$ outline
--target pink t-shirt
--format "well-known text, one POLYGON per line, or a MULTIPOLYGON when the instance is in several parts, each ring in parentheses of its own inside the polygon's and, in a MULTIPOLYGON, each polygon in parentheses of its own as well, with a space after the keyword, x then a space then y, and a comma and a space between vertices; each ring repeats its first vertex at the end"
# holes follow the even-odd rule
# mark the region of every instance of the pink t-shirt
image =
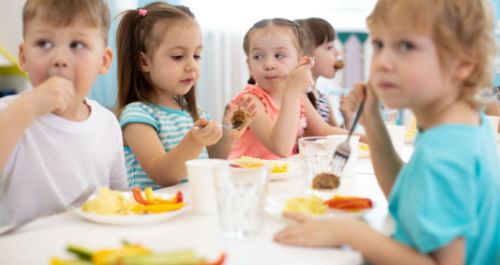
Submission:
MULTIPOLYGON (((251 129, 247 128, 243 134, 235 143, 228 159, 235 159, 241 157, 242 155, 265 159, 274 160, 283 158, 268 150, 258 139, 253 133, 251 129)), ((275 122, 279 113, 279 109, 274 102, 271 96, 263 89, 254 85, 248 85, 237 97, 237 98, 247 94, 251 94, 259 98, 265 108, 266 112, 273 122, 275 122)), ((299 114, 299 121, 297 125, 297 139, 303 135, 307 124, 303 104, 301 100, 299 114)), ((295 145, 291 154, 289 155, 295 154, 297 149, 295 145)))

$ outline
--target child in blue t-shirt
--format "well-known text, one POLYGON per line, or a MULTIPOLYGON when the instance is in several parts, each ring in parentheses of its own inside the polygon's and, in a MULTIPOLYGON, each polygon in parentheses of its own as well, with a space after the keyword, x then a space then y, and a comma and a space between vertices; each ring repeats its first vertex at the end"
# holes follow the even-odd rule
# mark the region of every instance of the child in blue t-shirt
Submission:
MULTIPOLYGON (((176 6, 161 2, 155 2, 137 10, 124 11, 117 33, 118 71, 118 108, 120 124, 123 130, 124 146, 129 183, 131 187, 149 187, 157 188, 177 184, 187 176, 185 162, 190 159, 214 157, 219 158, 227 158, 233 144, 245 130, 252 117, 248 117, 238 128, 223 127, 210 120, 208 113, 199 110, 196 101, 195 87, 200 75, 200 63, 202 51, 202 32, 191 11, 185 6, 176 6)), ((225 125, 229 125, 232 116, 238 107, 252 115, 253 111, 251 102, 242 100, 229 104, 224 119, 225 125)))
POLYGON ((395 231, 391 238, 378 234, 361 221, 348 219, 311 220, 299 215, 287 215, 297 221, 277 234, 275 240, 285 244, 315 246, 338 246, 346 244, 359 251, 372 264, 500 264, 500 162, 492 131, 481 110, 480 91, 490 87, 493 58, 495 54, 491 8, 486 0, 457 1, 453 0, 379 0, 367 21, 371 34, 373 49, 369 81, 366 88, 356 89, 349 96, 353 108, 364 98, 365 109, 361 120, 365 128, 376 175, 380 186, 388 199, 390 212, 395 222, 395 231), (389 108, 410 108, 415 115, 420 131, 415 142, 415 150, 408 163, 404 164, 397 155, 390 141, 378 108, 380 99, 389 108))

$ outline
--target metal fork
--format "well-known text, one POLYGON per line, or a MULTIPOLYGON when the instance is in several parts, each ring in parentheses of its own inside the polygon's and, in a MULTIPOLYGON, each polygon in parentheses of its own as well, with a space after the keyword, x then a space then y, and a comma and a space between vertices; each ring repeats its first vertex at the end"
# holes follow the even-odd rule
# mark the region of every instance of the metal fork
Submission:
POLYGON ((364 107, 365 100, 364 98, 361 102, 356 114, 352 125, 349 131, 348 136, 346 140, 339 144, 333 156, 331 167, 332 171, 335 175, 340 176, 351 154, 351 149, 349 141, 355 129, 359 119, 364 107))
POLYGON ((59 206, 55 208, 49 209, 42 212, 31 218, 17 222, 17 223, 13 224, 8 228, 6 230, 0 231, 0 235, 7 235, 41 217, 47 216, 55 214, 81 206, 94 192, 97 188, 94 186, 89 186, 82 192, 72 201, 68 204, 63 206, 59 206))

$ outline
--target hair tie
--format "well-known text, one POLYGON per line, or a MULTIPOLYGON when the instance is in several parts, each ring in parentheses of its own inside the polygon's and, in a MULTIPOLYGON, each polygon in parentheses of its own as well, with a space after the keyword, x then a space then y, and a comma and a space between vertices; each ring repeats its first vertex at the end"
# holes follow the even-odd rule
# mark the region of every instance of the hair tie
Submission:
POLYGON ((138 14, 143 17, 146 16, 146 15, 148 11, 147 9, 138 9, 138 14))

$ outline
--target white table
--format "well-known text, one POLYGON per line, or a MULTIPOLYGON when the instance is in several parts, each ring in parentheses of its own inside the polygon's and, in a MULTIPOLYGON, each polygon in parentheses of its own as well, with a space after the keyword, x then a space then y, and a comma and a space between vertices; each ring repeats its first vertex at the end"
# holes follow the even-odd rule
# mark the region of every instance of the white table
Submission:
MULTIPOLYGON (((188 248, 194 249, 200 254, 210 259, 214 259, 223 251, 227 253, 226 265, 283 264, 362 264, 362 257, 358 252, 345 248, 311 248, 293 247, 276 244, 272 239, 273 235, 286 225, 283 221, 267 215, 258 235, 240 239, 227 238, 222 235, 218 226, 218 220, 216 216, 204 216, 191 213, 187 213, 162 223, 145 226, 129 226, 125 227, 96 224, 81 219, 75 214, 68 212, 61 214, 39 219, 11 235, 0 237, 0 264, 4 265, 15 264, 47 264, 52 256, 65 257, 71 257, 65 250, 66 245, 71 243, 95 249, 114 247, 119 247, 122 240, 126 239, 131 242, 138 242, 156 251, 164 251, 188 248)), ((384 233, 392 232, 392 223, 387 210, 387 203, 376 181, 369 159, 359 159, 357 168, 360 173, 342 179, 339 193, 358 195, 372 198, 375 202, 375 208, 365 216, 365 220, 374 228, 384 233)), ((283 181, 271 182, 269 189, 269 194, 277 194, 295 192, 300 192, 303 188, 303 180, 299 176, 283 181)), ((188 193, 187 185, 180 185, 172 189, 181 189, 188 193)))

